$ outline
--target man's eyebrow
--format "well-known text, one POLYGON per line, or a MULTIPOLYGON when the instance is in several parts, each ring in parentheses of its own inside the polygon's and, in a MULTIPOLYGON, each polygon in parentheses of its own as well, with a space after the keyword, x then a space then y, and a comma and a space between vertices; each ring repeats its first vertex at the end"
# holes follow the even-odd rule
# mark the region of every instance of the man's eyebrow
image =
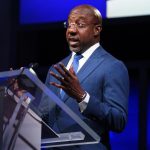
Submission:
POLYGON ((79 18, 75 21, 78 22, 86 22, 86 19, 84 18, 79 18))

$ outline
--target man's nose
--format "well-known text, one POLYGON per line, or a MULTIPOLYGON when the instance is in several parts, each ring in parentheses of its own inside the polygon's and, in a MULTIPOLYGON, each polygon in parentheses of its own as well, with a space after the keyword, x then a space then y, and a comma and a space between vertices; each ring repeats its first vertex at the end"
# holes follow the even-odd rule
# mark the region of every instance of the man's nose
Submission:
POLYGON ((77 28, 74 26, 72 26, 67 29, 70 31, 77 31, 77 28))
POLYGON ((68 33, 71 34, 76 34, 77 30, 76 26, 70 26, 67 30, 68 33))

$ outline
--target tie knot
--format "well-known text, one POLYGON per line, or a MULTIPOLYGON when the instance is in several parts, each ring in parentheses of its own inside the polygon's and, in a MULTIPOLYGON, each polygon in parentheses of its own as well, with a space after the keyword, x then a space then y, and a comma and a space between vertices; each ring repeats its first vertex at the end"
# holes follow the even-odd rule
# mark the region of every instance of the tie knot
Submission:
POLYGON ((74 59, 76 59, 78 62, 83 56, 80 54, 75 54, 74 59))

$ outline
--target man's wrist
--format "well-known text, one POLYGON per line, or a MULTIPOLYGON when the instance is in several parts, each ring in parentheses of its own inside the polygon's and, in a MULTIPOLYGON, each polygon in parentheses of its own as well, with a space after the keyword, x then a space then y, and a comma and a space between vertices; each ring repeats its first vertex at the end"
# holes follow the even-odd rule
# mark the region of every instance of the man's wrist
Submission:
POLYGON ((79 104, 82 100, 84 100, 87 94, 88 93, 84 91, 84 94, 80 95, 79 99, 78 100, 79 104))
POLYGON ((81 97, 82 100, 85 99, 86 95, 87 95, 86 91, 81 97))
POLYGON ((79 104, 78 102, 81 113, 86 109, 89 102, 90 96, 86 91, 86 96, 79 104))

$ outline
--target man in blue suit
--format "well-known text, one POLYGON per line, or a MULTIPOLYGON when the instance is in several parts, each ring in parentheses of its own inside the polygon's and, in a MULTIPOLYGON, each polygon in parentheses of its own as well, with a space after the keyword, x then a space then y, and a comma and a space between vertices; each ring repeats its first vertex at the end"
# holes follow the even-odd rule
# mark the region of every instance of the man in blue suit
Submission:
MULTIPOLYGON (((123 63, 104 50, 100 44, 100 33, 102 29, 102 17, 99 11, 95 7, 88 5, 80 5, 71 10, 68 19, 67 27, 66 36, 71 53, 68 57, 64 59, 59 63, 50 68, 47 77, 46 81, 46 85, 58 96, 63 100, 65 104, 69 107, 83 120, 101 137, 100 143, 96 144, 92 144, 77 146, 73 146, 58 148, 53 148, 56 149, 79 150, 105 150, 110 149, 109 138, 109 131, 120 132, 124 129, 127 121, 128 109, 129 80, 127 69, 123 63), (77 72, 75 72, 75 68, 73 68, 73 61, 75 56, 82 56, 78 61, 78 65, 77 72)), ((62 131, 74 125, 67 115, 61 110, 58 114, 53 113, 57 118, 54 123, 54 127, 62 131)), ((45 106, 45 111, 52 115, 52 112, 48 112, 48 106, 45 106)))

